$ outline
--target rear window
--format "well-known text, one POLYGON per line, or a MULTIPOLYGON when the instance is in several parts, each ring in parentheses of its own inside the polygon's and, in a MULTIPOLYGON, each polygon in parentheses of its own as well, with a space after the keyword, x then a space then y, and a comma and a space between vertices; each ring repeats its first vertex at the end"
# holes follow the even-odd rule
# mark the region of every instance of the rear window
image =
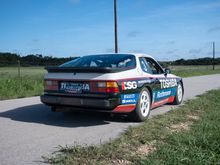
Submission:
POLYGON ((106 54, 102 55, 96 55, 84 56, 60 65, 60 67, 72 67, 76 68, 85 67, 92 67, 111 68, 135 68, 136 66, 136 62, 135 57, 134 55, 124 54, 106 54))

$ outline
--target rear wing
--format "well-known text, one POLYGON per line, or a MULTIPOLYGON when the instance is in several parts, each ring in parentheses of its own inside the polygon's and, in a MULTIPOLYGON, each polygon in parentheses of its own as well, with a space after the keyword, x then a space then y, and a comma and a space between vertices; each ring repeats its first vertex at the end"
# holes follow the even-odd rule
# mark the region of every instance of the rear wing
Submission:
POLYGON ((132 69, 134 69, 134 67, 128 67, 118 68, 102 67, 83 67, 79 68, 73 67, 47 67, 45 68, 48 72, 49 73, 76 73, 74 72, 81 73, 113 73, 120 72, 132 69))

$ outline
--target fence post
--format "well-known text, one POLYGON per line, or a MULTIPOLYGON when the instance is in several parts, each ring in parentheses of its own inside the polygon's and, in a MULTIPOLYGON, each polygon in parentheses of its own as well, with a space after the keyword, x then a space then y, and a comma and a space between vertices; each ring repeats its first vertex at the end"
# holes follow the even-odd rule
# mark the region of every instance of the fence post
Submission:
POLYGON ((213 63, 212 61, 213 65, 213 70, 215 70, 215 42, 213 42, 213 63))
POLYGON ((20 74, 20 60, 18 60, 18 77, 19 79, 21 75, 20 74))

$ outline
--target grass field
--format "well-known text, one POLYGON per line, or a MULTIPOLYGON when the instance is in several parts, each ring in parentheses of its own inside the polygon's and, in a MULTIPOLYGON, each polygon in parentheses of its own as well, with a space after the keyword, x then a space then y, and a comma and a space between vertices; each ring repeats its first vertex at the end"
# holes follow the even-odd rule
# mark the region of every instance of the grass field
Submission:
POLYGON ((102 144, 98 146, 84 146, 60 147, 59 151, 55 153, 50 157, 44 157, 45 161, 49 163, 62 165, 63 164, 91 164, 105 165, 148 164, 205 164, 219 164, 220 160, 220 114, 220 90, 215 90, 202 95, 197 99, 189 101, 184 105, 175 110, 169 112, 163 115, 157 116, 151 119, 136 127, 131 127, 117 139, 114 140, 108 143, 102 144))
POLYGON ((44 67, 22 67, 20 71, 20 77, 18 77, 18 72, 17 68, 9 67, 5 68, 5 67, 1 68, 0 69, 0 100, 18 98, 32 96, 37 96, 42 94, 43 90, 43 77, 46 72, 43 68, 44 67))
MULTIPOLYGON (((44 67, 21 67, 20 69, 21 77, 39 78, 40 78, 44 77, 43 76, 46 72, 46 70, 44 70, 44 67)), ((14 78, 18 77, 18 68, 14 67, 0 67, 0 79, 5 79, 14 78)))
POLYGON ((171 73, 172 73, 181 77, 187 77, 196 76, 212 74, 220 73, 220 65, 216 65, 215 68, 215 70, 211 70, 213 69, 211 65, 206 65, 208 66, 203 65, 199 65, 197 66, 170 66, 169 68, 171 69, 171 73))
MULTIPOLYGON (((25 97, 30 96, 37 96, 43 93, 43 76, 46 72, 43 67, 21 67, 20 73, 21 75, 22 76, 18 77, 18 69, 15 67, 0 67, 0 100, 8 99, 25 97)), ((220 73, 220 66, 219 64, 213 72, 212 67, 213 66, 171 66, 172 73, 177 75, 181 77, 187 77, 194 76, 211 74, 220 73)))

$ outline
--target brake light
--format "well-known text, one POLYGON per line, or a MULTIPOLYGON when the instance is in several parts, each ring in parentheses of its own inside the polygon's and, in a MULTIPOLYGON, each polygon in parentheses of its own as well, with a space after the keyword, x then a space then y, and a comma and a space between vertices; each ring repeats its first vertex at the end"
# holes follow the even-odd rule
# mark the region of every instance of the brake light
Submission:
POLYGON ((47 80, 46 79, 44 83, 45 87, 45 90, 58 90, 58 81, 47 80))
POLYGON ((106 93, 118 93, 119 91, 118 85, 117 82, 113 81, 104 81, 100 82, 91 82, 91 88, 92 86, 91 91, 91 92, 106 93))

